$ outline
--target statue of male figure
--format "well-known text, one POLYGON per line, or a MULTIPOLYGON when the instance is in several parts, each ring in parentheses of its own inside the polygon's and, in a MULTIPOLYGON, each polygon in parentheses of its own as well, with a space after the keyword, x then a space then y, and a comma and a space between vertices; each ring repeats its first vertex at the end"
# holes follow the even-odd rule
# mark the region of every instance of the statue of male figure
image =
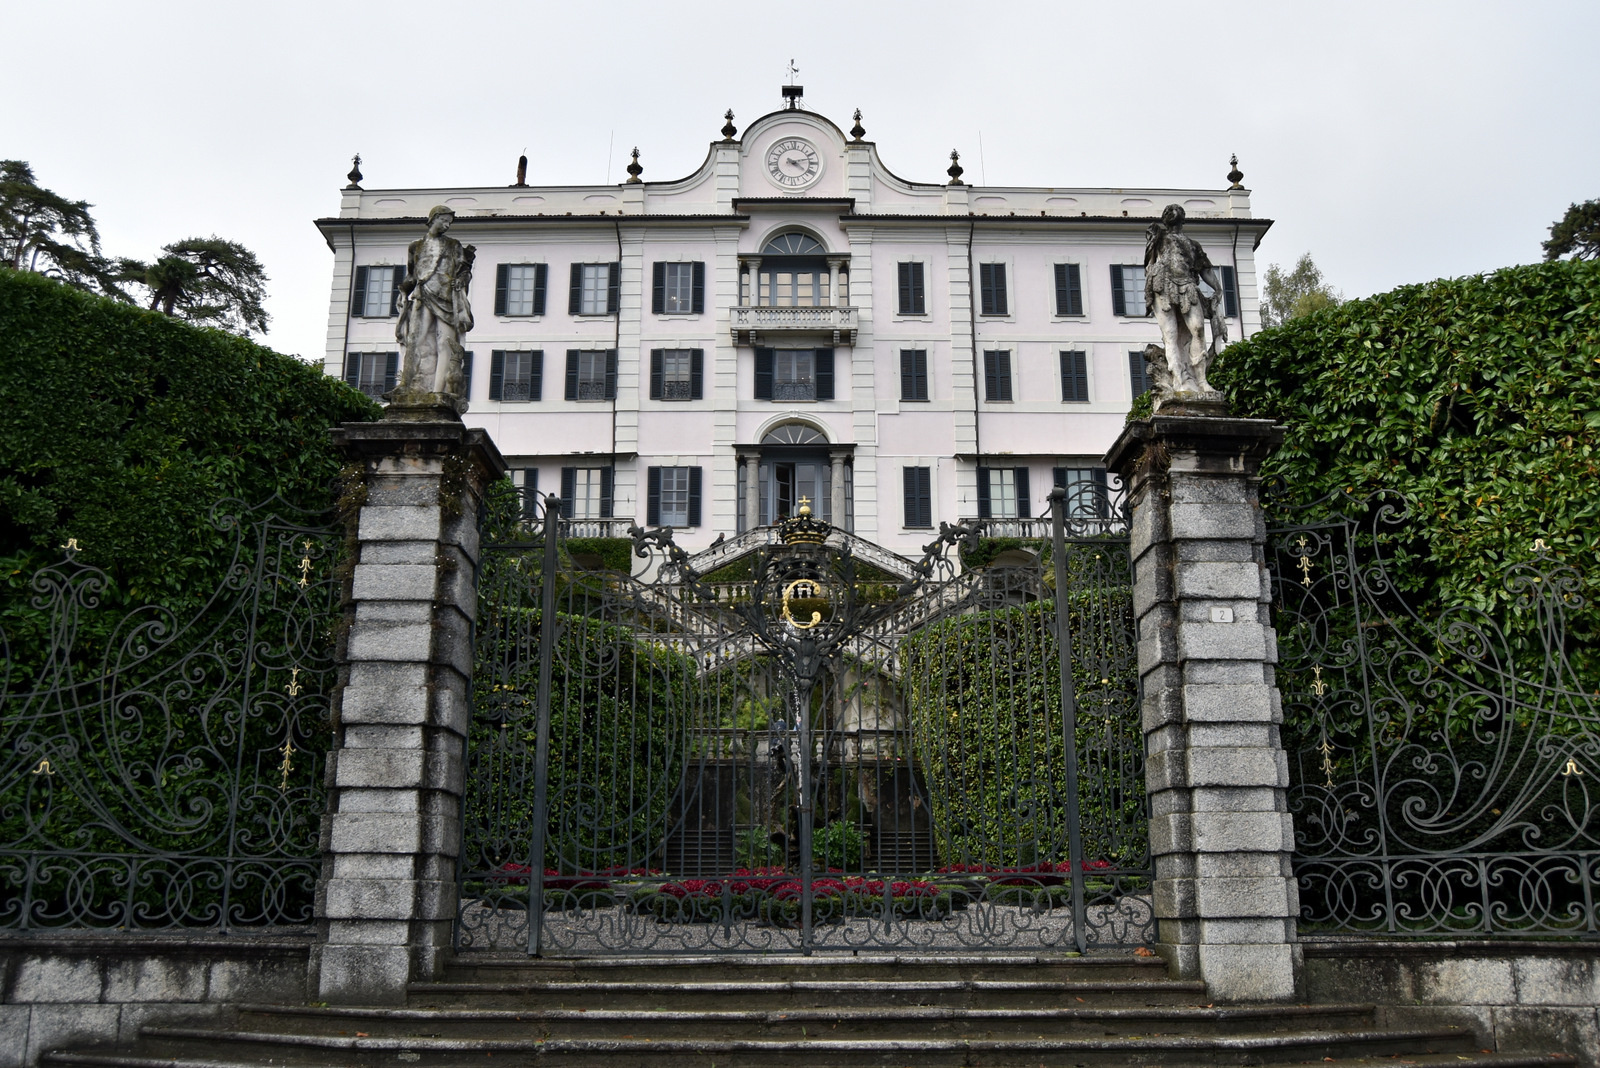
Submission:
POLYGON ((429 210, 427 235, 409 245, 406 276, 399 286, 404 296, 395 333, 403 353, 402 368, 395 399, 402 403, 420 394, 446 394, 455 398, 458 412, 466 409, 462 394, 464 350, 460 338, 474 326, 468 295, 476 249, 445 234, 456 218, 450 209, 441 205, 429 210))
POLYGON ((1210 360, 1227 339, 1226 324, 1220 305, 1222 290, 1221 279, 1200 244, 1182 232, 1186 214, 1181 205, 1167 205, 1160 220, 1149 227, 1145 257, 1147 309, 1157 318, 1162 333, 1172 392, 1214 393, 1206 378, 1210 360), (1204 326, 1208 319, 1212 325, 1212 343, 1207 347, 1204 326), (1198 286, 1202 279, 1212 289, 1210 298, 1198 286))

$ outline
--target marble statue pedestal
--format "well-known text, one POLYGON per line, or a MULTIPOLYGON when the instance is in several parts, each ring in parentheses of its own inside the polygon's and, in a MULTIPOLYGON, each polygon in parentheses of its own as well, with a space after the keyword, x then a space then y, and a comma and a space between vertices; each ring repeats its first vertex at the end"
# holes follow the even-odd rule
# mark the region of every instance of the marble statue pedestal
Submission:
POLYGON ((1204 980, 1217 1001, 1268 1001, 1293 999, 1300 984, 1301 957, 1296 935, 1297 893, 1290 866, 1294 835, 1286 801, 1287 762, 1279 737, 1282 703, 1275 683, 1276 639, 1269 615, 1270 587, 1264 556, 1265 529, 1258 497, 1259 465, 1282 440, 1283 429, 1263 420, 1162 413, 1128 425, 1105 459, 1127 486, 1131 512, 1130 551, 1135 571, 1134 600, 1143 691, 1142 724, 1145 736, 1158 945, 1175 977, 1204 980))

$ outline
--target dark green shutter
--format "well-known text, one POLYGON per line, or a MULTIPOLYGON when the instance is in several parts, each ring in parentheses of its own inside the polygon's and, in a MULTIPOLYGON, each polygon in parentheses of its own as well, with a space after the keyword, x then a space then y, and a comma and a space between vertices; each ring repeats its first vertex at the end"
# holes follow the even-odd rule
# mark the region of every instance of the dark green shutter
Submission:
POLYGON ((403 265, 391 269, 390 274, 391 283, 388 316, 393 317, 398 316, 398 311, 401 292, 400 283, 404 280, 406 269, 403 265))
POLYGON ((924 528, 932 526, 931 502, 931 471, 928 467, 907 466, 903 471, 904 525, 909 528, 924 528))
POLYGON ((542 399, 542 375, 544 354, 542 350, 534 350, 530 354, 529 401, 538 401, 542 399))
POLYGON ((981 312, 986 315, 1008 315, 1008 306, 1006 289, 1005 264, 980 264, 981 312))
POLYGON ((534 265, 534 286, 532 302, 532 314, 540 316, 545 315, 546 298, 547 264, 542 263, 534 265))
POLYGON ((1062 398, 1063 402, 1086 402, 1090 399, 1088 393, 1086 352, 1073 350, 1062 350, 1060 354, 1060 367, 1062 398))
POLYGON ((1102 519, 1107 518, 1109 514, 1109 491, 1106 468, 1091 468, 1091 476, 1095 497, 1095 515, 1102 519))
POLYGON ((499 401, 503 399, 503 391, 505 354, 504 350, 491 350, 491 357, 488 392, 488 400, 499 401))
POLYGON ((664 349, 652 349, 650 355, 650 373, 649 398, 653 400, 661 400, 664 392, 663 386, 664 372, 664 349))
POLYGON ((1017 518, 1027 518, 1033 515, 1029 482, 1029 470, 1025 467, 1018 467, 1013 470, 1017 497, 1017 518))
POLYGON ((499 264, 496 268, 494 315, 503 316, 507 314, 509 274, 510 264, 499 264))
POLYGON ((991 513, 990 481, 988 468, 980 466, 977 471, 978 511, 978 518, 991 518, 991 513))
POLYGON ((614 468, 610 465, 601 468, 601 500, 600 504, 601 518, 611 518, 613 514, 613 500, 614 468))
POLYGON ((687 525, 691 527, 697 527, 701 525, 702 468, 697 466, 689 469, 689 495, 687 525))
POLYGON ((1110 269, 1113 309, 1114 315, 1123 316, 1127 314, 1125 297, 1123 285, 1123 265, 1113 264, 1110 269))
POLYGON ((612 400, 616 399, 617 389, 618 365, 618 350, 612 349, 606 351, 604 390, 605 399, 612 400))
POLYGON ((368 266, 355 267, 355 278, 349 313, 351 317, 360 317, 364 315, 366 294, 368 283, 368 266))
POLYGON ((1013 401, 1011 380, 1010 353, 1005 350, 985 351, 985 401, 1013 401))
POLYGON ((608 267, 607 300, 607 314, 617 314, 619 306, 620 276, 620 263, 610 263, 608 267))
POLYGON ((579 350, 567 350, 564 399, 574 402, 578 397, 578 374, 580 354, 579 350))
POLYGON ((649 466, 647 470, 647 513, 646 520, 648 526, 660 526, 661 470, 660 466, 649 466))
POLYGON ((470 349, 463 353, 462 372, 462 395, 464 399, 470 400, 473 368, 473 353, 470 349))
POLYGON ((773 400, 774 358, 773 351, 769 348, 756 348, 754 368, 754 400, 773 400))
POLYGON ((581 313, 582 301, 583 264, 574 262, 571 266, 569 298, 569 315, 577 315, 581 313))
POLYGON ((705 262, 697 261, 692 264, 692 304, 691 309, 693 314, 701 314, 704 310, 705 271, 705 262))
POLYGON ((1236 278, 1234 268, 1230 266, 1223 266, 1218 268, 1223 285, 1224 307, 1224 313, 1226 317, 1239 317, 1239 311, 1236 278))
POLYGON ((1067 469, 1064 467, 1052 467, 1052 479, 1054 488, 1065 489, 1067 486, 1067 469))
POLYGON ((397 380, 399 365, 399 353, 386 353, 385 358, 385 371, 383 392, 394 390, 397 380))
POLYGON ((345 381, 351 386, 358 389, 360 388, 362 354, 353 352, 347 354, 345 365, 345 381))
POLYGON ((656 315, 664 314, 666 306, 666 282, 667 264, 663 262, 655 262, 652 266, 652 313, 656 315))
POLYGON ((1079 264, 1056 264, 1055 269, 1057 316, 1078 316, 1083 314, 1081 292, 1081 280, 1079 264))
POLYGON ((912 264, 908 262, 903 262, 898 265, 899 314, 915 314, 912 310, 913 304, 911 277, 912 264))
POLYGON ((901 350, 901 376, 902 400, 909 400, 916 399, 914 393, 914 385, 913 350, 901 350))
POLYGON ((537 499, 538 468, 524 468, 522 471, 523 481, 521 489, 522 501, 522 519, 535 519, 537 499))
POLYGON ((561 467, 561 510, 564 515, 570 518, 573 514, 575 491, 576 467, 561 467))
POLYGON ((816 396, 817 400, 835 400, 835 353, 832 348, 814 350, 814 375, 816 396))
POLYGON ((1150 383, 1143 350, 1136 350, 1128 353, 1132 394, 1135 399, 1149 391, 1150 383))
POLYGON ((691 399, 696 400, 703 399, 704 357, 704 350, 698 349, 690 349, 691 377, 691 399))

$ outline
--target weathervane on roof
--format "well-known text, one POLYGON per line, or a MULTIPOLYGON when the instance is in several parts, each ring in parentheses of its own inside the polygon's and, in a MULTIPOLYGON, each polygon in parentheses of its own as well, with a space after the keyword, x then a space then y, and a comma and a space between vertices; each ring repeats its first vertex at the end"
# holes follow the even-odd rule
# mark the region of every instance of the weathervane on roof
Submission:
POLYGON ((800 69, 795 64, 795 60, 791 57, 787 69, 787 83, 781 88, 782 95, 785 100, 788 109, 798 109, 800 100, 803 95, 803 86, 794 83, 800 69))

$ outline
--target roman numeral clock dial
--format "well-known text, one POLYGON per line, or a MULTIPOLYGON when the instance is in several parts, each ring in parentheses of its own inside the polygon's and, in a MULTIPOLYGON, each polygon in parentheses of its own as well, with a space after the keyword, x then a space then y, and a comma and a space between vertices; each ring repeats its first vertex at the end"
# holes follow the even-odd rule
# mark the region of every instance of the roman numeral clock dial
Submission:
POLYGON ((766 153, 766 165, 770 179, 776 184, 786 189, 801 189, 811 184, 820 176, 822 161, 817 149, 807 141, 796 138, 786 138, 775 142, 766 153))

